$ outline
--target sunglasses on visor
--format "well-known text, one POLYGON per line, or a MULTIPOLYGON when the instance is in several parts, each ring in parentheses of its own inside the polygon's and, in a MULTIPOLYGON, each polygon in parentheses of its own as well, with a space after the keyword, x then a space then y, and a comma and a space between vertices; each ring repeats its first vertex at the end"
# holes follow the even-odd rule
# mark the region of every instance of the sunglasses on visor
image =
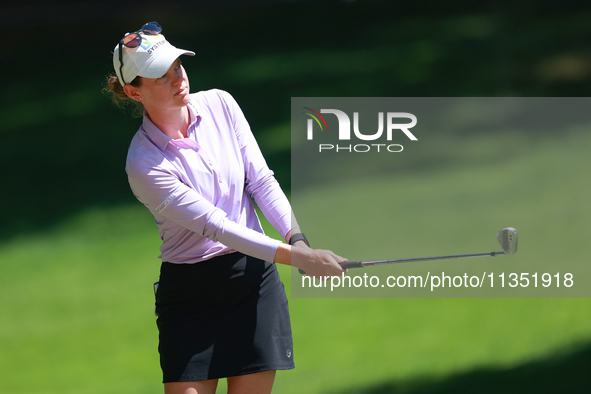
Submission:
POLYGON ((157 35, 162 32, 162 28, 156 21, 146 23, 146 24, 140 29, 135 32, 126 35, 120 40, 119 45, 120 75, 124 86, 126 83, 123 77, 123 55, 122 57, 123 50, 122 46, 125 46, 129 48, 136 48, 141 45, 142 39, 140 33, 147 35, 157 35))

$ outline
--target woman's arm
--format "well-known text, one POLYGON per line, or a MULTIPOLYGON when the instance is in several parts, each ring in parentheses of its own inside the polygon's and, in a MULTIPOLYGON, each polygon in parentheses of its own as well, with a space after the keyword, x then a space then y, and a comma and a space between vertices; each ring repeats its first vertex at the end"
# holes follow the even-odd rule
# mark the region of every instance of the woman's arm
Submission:
MULTIPOLYGON (((266 163, 256 140, 242 111, 232 96, 222 90, 218 92, 228 107, 239 144, 245 170, 247 190, 268 220, 284 238, 287 243, 293 235, 300 232, 299 226, 292 211, 290 203, 266 163)), ((345 272, 338 264, 348 261, 328 250, 316 250, 309 248, 304 241, 298 241, 292 246, 284 244, 279 244, 273 262, 290 265, 303 269, 309 276, 330 276, 339 275, 345 272)))
POLYGON ((311 249, 303 242, 298 242, 293 246, 282 244, 279 245, 275 257, 274 262, 293 266, 304 270, 308 276, 318 277, 329 276, 339 276, 347 271, 342 269, 339 264, 347 261, 347 259, 337 255, 331 251, 318 249, 311 249), (303 244, 302 247, 296 244, 303 244))

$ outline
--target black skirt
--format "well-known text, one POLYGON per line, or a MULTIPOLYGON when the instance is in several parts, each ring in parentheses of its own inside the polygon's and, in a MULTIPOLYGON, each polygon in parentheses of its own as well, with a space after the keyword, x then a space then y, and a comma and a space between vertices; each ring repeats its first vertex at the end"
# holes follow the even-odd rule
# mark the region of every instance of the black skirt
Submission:
POLYGON ((291 327, 286 294, 274 264, 238 253, 233 253, 193 264, 162 263, 159 283, 156 292, 157 325, 159 330, 159 351, 164 383, 171 382, 208 380, 271 370, 294 369, 291 327))

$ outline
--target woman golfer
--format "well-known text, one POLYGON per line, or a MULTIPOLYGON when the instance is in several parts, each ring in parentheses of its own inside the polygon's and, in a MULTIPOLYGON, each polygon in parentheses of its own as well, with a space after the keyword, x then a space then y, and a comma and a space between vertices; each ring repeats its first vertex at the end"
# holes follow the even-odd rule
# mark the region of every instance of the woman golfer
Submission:
POLYGON ((162 27, 152 21, 136 32, 126 35, 114 48, 113 61, 116 74, 109 78, 109 89, 118 100, 134 100, 142 106, 144 121, 130 143, 126 166, 129 182, 133 193, 154 215, 162 241, 161 252, 162 265, 156 293, 156 307, 160 357, 165 393, 214 393, 219 378, 228 378, 228 393, 271 393, 276 370, 294 369, 291 331, 287 300, 274 263, 293 265, 314 276, 339 275, 343 272, 338 264, 347 260, 329 251, 311 249, 292 216, 290 204, 267 166, 243 113, 232 96, 219 89, 189 94, 189 81, 179 57, 195 53, 173 47, 161 33, 162 27), (255 211, 251 195, 272 225, 288 240, 286 244, 265 235, 255 211))

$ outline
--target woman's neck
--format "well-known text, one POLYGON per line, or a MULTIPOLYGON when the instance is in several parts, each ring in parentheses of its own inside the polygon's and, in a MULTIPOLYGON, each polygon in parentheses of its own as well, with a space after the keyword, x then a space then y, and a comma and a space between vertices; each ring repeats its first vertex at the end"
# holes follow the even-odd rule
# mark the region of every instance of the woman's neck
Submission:
POLYGON ((188 107, 184 105, 184 107, 167 110, 156 109, 148 110, 148 115, 150 119, 158 129, 162 131, 164 134, 173 139, 178 139, 187 138, 187 132, 190 119, 188 107))

